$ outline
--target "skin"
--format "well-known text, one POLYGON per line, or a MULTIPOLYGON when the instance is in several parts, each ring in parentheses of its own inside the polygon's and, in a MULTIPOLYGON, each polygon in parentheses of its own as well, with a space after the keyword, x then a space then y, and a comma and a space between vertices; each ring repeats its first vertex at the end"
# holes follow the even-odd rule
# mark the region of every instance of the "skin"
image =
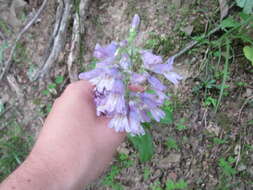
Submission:
MULTIPOLYGON (((126 133, 116 133, 114 130, 107 127, 109 119, 102 117, 97 117, 92 95, 92 85, 85 81, 79 81, 69 85, 63 93, 55 102, 52 109, 45 122, 38 138, 30 154, 23 164, 12 173, 0 186, 0 190, 11 190, 15 189, 22 190, 60 190, 79 190, 92 181, 101 175, 104 170, 110 163, 117 148, 124 139, 126 133)), ((143 90, 134 87, 133 91, 143 90)))

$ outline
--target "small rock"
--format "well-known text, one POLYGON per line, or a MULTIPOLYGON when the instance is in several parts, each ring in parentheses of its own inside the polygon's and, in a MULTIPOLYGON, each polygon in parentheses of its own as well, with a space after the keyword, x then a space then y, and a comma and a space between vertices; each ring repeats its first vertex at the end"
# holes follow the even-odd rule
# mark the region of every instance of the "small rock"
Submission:
POLYGON ((193 25, 189 25, 183 28, 181 28, 181 31, 185 33, 190 36, 192 34, 194 27, 193 25))
POLYGON ((252 96, 253 92, 253 90, 249 88, 247 88, 246 90, 246 94, 245 92, 246 97, 248 97, 252 96))
POLYGON ((119 153, 129 155, 130 152, 127 148, 123 147, 119 147, 117 150, 119 153))
POLYGON ((248 169, 249 174, 253 177, 253 167, 251 167, 249 168, 248 169))
POLYGON ((151 180, 154 180, 160 177, 161 177, 162 173, 163 172, 159 169, 157 169, 154 173, 151 178, 151 180))
POLYGON ((217 124, 213 122, 209 122, 208 126, 206 128, 208 132, 213 133, 217 136, 219 135, 220 129, 217 125, 217 124))
POLYGON ((240 164, 238 167, 238 169, 236 170, 240 171, 238 172, 246 170, 247 168, 244 164, 240 164))
POLYGON ((181 154, 176 153, 172 153, 170 154, 165 158, 163 159, 158 163, 159 167, 164 168, 169 168, 173 162, 174 163, 179 162, 181 157, 181 154))

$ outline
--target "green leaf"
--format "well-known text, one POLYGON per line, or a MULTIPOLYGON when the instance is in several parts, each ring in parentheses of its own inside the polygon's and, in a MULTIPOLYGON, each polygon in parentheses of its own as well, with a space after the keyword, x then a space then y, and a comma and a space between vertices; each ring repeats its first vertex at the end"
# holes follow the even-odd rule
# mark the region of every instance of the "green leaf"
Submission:
POLYGON ((129 134, 128 138, 133 145, 135 149, 139 152, 140 161, 143 162, 150 161, 154 153, 153 140, 151 135, 146 129, 146 134, 142 136, 130 136, 129 134))
POLYGON ((253 64, 253 47, 247 46, 243 48, 243 51, 246 58, 250 61, 251 61, 252 66, 253 64))
POLYGON ((55 79, 55 83, 58 84, 62 84, 64 80, 64 77, 62 76, 57 76, 55 79))
POLYGON ((224 29, 229 28, 233 28, 238 26, 239 25, 241 24, 233 19, 234 18, 228 17, 230 18, 224 19, 221 23, 221 27, 224 29))
POLYGON ((1 100, 0 98, 0 115, 5 109, 5 108, 4 104, 1 100))
POLYGON ((175 188, 175 185, 173 181, 169 179, 168 181, 167 179, 166 186, 166 190, 175 190, 176 186, 175 188))
POLYGON ((236 0, 237 6, 241 7, 242 9, 243 7, 243 12, 247 14, 249 14, 253 13, 253 1, 251 0, 236 0))
POLYGON ((44 95, 49 95, 50 94, 49 90, 43 90, 42 93, 44 95))
POLYGON ((183 180, 182 179, 180 180, 176 183, 176 188, 179 189, 183 189, 187 188, 187 183, 183 180))
POLYGON ((162 109, 165 113, 166 114, 164 118, 160 121, 160 123, 165 124, 172 124, 173 122, 173 106, 171 102, 169 101, 167 101, 162 108, 162 109))
POLYGON ((52 83, 48 85, 48 89, 55 89, 56 88, 56 84, 54 83, 52 83))

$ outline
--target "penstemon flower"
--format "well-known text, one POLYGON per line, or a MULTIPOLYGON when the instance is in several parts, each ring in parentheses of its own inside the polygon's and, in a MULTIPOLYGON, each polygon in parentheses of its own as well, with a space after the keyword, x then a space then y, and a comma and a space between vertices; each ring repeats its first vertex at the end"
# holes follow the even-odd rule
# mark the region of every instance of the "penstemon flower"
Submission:
POLYGON ((98 62, 95 69, 80 74, 78 78, 90 81, 94 86, 94 101, 96 105, 96 111, 98 116, 105 116, 111 118, 108 127, 115 129, 116 132, 127 132, 133 135, 144 135, 145 131, 140 123, 149 122, 153 119, 159 123, 166 115, 160 107, 164 104, 164 101, 168 98, 165 93, 166 87, 158 78, 153 75, 157 74, 163 76, 174 84, 178 84, 182 77, 173 71, 174 57, 169 58, 164 64, 162 57, 154 54, 149 50, 142 50, 134 46, 134 41, 137 36, 138 27, 140 23, 140 17, 135 15, 132 22, 128 39, 118 43, 112 42, 106 46, 96 45, 93 56, 98 59, 98 62), (128 88, 131 86, 143 87, 143 90, 133 92, 128 88))

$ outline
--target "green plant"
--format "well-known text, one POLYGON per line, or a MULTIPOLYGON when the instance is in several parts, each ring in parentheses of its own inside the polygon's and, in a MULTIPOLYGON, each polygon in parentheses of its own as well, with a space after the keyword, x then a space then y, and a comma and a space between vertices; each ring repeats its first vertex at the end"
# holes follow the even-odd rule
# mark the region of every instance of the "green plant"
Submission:
POLYGON ((143 175, 143 177, 145 181, 149 179, 151 172, 149 168, 144 168, 143 175))
POLYGON ((0 181, 1 181, 14 170, 17 166, 21 164, 28 154, 30 149, 33 142, 32 138, 14 121, 10 121, 8 124, 8 129, 4 130, 1 131, 0 138, 0 181))
POLYGON ((166 115, 163 119, 161 119, 160 123, 163 124, 172 124, 173 122, 173 105, 171 101, 167 100, 166 102, 165 100, 164 106, 162 108, 166 115))
POLYGON ((173 40, 172 42, 172 37, 168 36, 163 36, 152 33, 150 33, 149 38, 146 42, 144 46, 146 49, 150 49, 154 50, 154 52, 164 55, 169 53, 169 52, 175 48, 174 45, 173 40))
POLYGON ((102 180, 102 184, 113 189, 114 190, 123 190, 123 186, 116 180, 116 177, 121 173, 122 169, 130 167, 133 163, 131 159, 130 159, 128 155, 121 153, 117 156, 117 159, 118 163, 112 166, 110 171, 107 174, 102 180))
POLYGON ((243 8, 243 11, 248 14, 249 14, 253 13, 253 1, 251 0, 236 0, 237 5, 242 8, 243 8))
POLYGON ((49 84, 48 83, 47 89, 43 90, 42 93, 42 94, 47 95, 47 96, 51 94, 56 95, 57 93, 57 87, 60 85, 64 82, 64 77, 62 76, 56 76, 55 81, 49 84))
POLYGON ((179 148, 177 144, 176 140, 171 137, 168 137, 166 144, 166 145, 169 150, 174 150, 172 149, 176 150, 179 150, 179 148))
POLYGON ((217 99, 213 98, 209 96, 210 97, 206 97, 208 98, 204 101, 204 105, 207 106, 211 106, 216 107, 217 105, 217 101, 218 103, 217 99))
POLYGON ((150 186, 152 190, 163 190, 161 187, 161 186, 160 182, 156 180, 155 182, 150 185, 152 186, 150 186))
POLYGON ((118 166, 113 165, 111 168, 110 172, 103 178, 102 183, 104 185, 113 189, 114 190, 123 190, 123 188, 121 184, 114 179, 120 174, 121 170, 118 166))
POLYGON ((143 162, 149 161, 152 157, 154 153, 153 140, 151 134, 146 129, 146 134, 142 136, 134 136, 128 135, 128 138, 138 152, 139 154, 140 161, 143 162))
POLYGON ((181 118, 177 124, 176 122, 176 128, 178 131, 182 131, 187 130, 188 127, 185 125, 186 121, 186 119, 185 118, 181 118))
POLYGON ((227 143, 227 140, 218 138, 216 137, 213 138, 213 143, 219 145, 227 143))
POLYGON ((188 185, 187 186, 187 182, 186 182, 182 179, 176 182, 173 182, 175 181, 169 179, 168 181, 167 179, 166 186, 166 190, 181 190, 186 189, 188 185))
POLYGON ((219 162, 218 164, 221 170, 222 174, 223 175, 227 177, 230 177, 236 174, 237 172, 235 168, 234 169, 233 164, 236 160, 236 159, 230 156, 227 160, 223 158, 221 158, 220 157, 219 162))

